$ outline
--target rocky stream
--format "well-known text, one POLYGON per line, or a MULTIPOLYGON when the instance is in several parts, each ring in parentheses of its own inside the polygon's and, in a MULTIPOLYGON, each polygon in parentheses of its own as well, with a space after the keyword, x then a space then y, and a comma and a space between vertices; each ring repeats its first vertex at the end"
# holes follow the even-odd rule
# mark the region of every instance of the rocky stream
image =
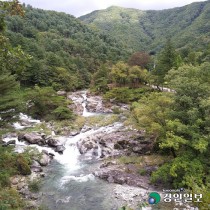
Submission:
MULTIPOLYGON (((150 164, 150 160, 148 159, 153 145, 151 139, 145 139, 144 132, 136 130, 124 125, 125 116, 119 116, 119 121, 103 126, 94 126, 84 125, 82 129, 78 131, 72 131, 65 135, 56 134, 52 126, 51 135, 47 135, 41 130, 37 132, 24 132, 25 127, 31 127, 42 122, 35 120, 21 113, 19 122, 13 124, 18 133, 8 134, 3 137, 4 145, 15 144, 15 151, 20 153, 30 146, 38 149, 41 155, 33 160, 31 167, 32 173, 29 177, 14 176, 11 181, 13 185, 29 202, 28 209, 35 208, 39 205, 45 206, 51 210, 117 210, 123 206, 128 206, 135 210, 140 209, 162 209, 149 206, 139 208, 138 204, 147 203, 149 192, 158 191, 149 183, 149 174, 158 167, 150 164), (125 156, 136 156, 142 156, 146 170, 146 174, 140 174, 136 172, 135 164, 119 164, 117 158, 125 156), (25 180, 32 180, 38 177, 42 183, 39 193, 31 193, 25 180)), ((71 106, 77 114, 81 115, 87 118, 93 116, 99 115, 104 116, 112 115, 113 109, 113 105, 104 106, 101 96, 91 96, 85 91, 80 91, 66 95, 74 102, 71 106)), ((123 111, 128 110, 128 106, 123 104, 118 104, 118 108, 123 111)))

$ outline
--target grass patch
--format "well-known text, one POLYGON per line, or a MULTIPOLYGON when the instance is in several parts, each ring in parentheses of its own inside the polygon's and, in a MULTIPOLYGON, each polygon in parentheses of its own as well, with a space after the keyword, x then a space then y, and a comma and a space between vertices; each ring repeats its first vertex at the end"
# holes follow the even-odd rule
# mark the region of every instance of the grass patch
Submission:
POLYGON ((30 181, 28 186, 30 191, 32 192, 36 192, 35 193, 40 191, 41 185, 41 181, 37 179, 30 181))
POLYGON ((62 134, 65 135, 66 131, 77 131, 81 130, 85 123, 85 118, 82 116, 77 116, 74 121, 70 120, 54 121, 53 120, 53 125, 54 129, 58 135, 59 134, 62 135, 62 134))
POLYGON ((113 114, 111 115, 102 115, 92 116, 85 119, 85 123, 87 126, 96 127, 100 127, 109 125, 114 123, 115 122, 119 121, 119 119, 118 115, 113 114))
POLYGON ((147 172, 145 169, 142 168, 138 170, 138 174, 142 176, 145 176, 147 172))
POLYGON ((51 133, 51 129, 49 128, 48 127, 46 123, 44 122, 36 124, 34 126, 29 128, 25 128, 24 131, 29 132, 34 132, 32 131, 38 132, 42 131, 44 133, 48 135, 52 134, 51 133))
POLYGON ((146 166, 144 165, 151 166, 161 165, 169 159, 171 158, 169 157, 163 156, 155 154, 151 155, 137 156, 123 156, 119 158, 118 159, 117 161, 121 164, 135 164, 139 166, 146 166))
POLYGON ((19 194, 15 189, 9 188, 1 188, 0 191, 0 210, 7 210, 14 209, 18 210, 20 209, 24 209, 25 205, 25 203, 19 194))
POLYGON ((123 156, 119 158, 118 161, 120 164, 141 164, 142 162, 143 157, 141 156, 123 156))

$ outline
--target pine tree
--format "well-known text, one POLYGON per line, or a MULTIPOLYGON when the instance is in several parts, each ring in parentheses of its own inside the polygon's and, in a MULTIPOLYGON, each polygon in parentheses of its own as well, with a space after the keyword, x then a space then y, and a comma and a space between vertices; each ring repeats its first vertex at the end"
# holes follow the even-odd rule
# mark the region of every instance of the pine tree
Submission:
MULTIPOLYGON (((19 63, 16 63, 18 65, 14 65, 19 56, 21 56, 17 51, 15 52, 10 46, 7 39, 4 35, 4 27, 1 27, 0 34, 0 89, 0 126, 4 125, 16 119, 15 117, 19 111, 20 103, 18 92, 19 88, 19 84, 15 79, 15 75, 11 74, 12 70, 22 68, 19 63)), ((14 7, 17 2, 18 4, 18 2, 17 1, 9 2, 2 3, 1 1, 0 7, 0 11, 4 11, 6 12, 1 12, 0 17, 0 26, 4 26, 5 25, 4 21, 4 17, 7 11, 8 12, 13 13, 14 9, 16 9, 11 6, 13 5, 14 7)))
POLYGON ((181 63, 180 58, 180 57, 175 50, 172 43, 170 39, 168 39, 164 48, 160 54, 159 53, 158 59, 157 66, 153 73, 158 76, 158 84, 163 84, 164 82, 164 78, 166 74, 167 74, 170 69, 179 67, 180 63, 181 63))

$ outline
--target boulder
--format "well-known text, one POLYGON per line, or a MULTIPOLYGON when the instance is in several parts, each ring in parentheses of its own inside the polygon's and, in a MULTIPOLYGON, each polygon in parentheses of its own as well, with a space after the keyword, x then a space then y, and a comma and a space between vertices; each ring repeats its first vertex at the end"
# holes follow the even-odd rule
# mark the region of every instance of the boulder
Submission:
POLYGON ((32 200, 28 201, 27 202, 27 209, 38 209, 38 203, 37 205, 36 201, 30 201, 32 200))
POLYGON ((57 147, 58 145, 58 141, 56 139, 50 138, 51 139, 47 139, 47 144, 51 147, 57 147))
POLYGON ((7 146, 8 145, 16 144, 16 140, 11 140, 7 142, 7 146))
POLYGON ((23 189, 19 190, 19 193, 25 197, 29 197, 30 193, 29 189, 25 188, 21 188, 23 189))
POLYGON ((88 131, 92 129, 91 127, 84 125, 81 131, 81 133, 83 133, 88 131))
POLYGON ((43 149, 42 152, 43 153, 47 155, 49 155, 49 154, 47 150, 43 149))
POLYGON ((79 134, 80 133, 76 131, 72 131, 70 134, 70 136, 75 136, 79 134))
POLYGON ((20 180, 16 177, 12 177, 11 179, 10 177, 10 181, 12 185, 17 185, 19 181, 20 180))
POLYGON ((32 144, 38 144, 38 143, 43 141, 43 139, 40 134, 34 133, 27 133, 24 135, 24 139, 28 142, 32 144))
POLYGON ((57 95, 62 96, 66 96, 67 95, 66 91, 65 91, 59 90, 61 91, 57 91, 57 95))
POLYGON ((41 166, 31 166, 31 171, 36 172, 42 172, 43 170, 41 166))
POLYGON ((50 153, 49 154, 50 158, 53 158, 55 155, 56 154, 50 153))
POLYGON ((39 167, 40 165, 38 161, 34 160, 33 159, 31 166, 32 167, 39 167))
POLYGON ((47 166, 49 164, 50 160, 49 156, 45 154, 42 154, 41 159, 40 157, 39 164, 42 166, 47 166))
POLYGON ((95 172, 94 171, 94 175, 98 177, 111 183, 116 183, 121 185, 126 184, 131 186, 140 187, 146 189, 148 189, 149 185, 149 178, 147 177, 143 177, 136 174, 133 174, 127 173, 123 171, 114 169, 104 168, 99 171, 95 172))
POLYGON ((20 182, 17 186, 17 190, 20 190, 26 187, 26 183, 22 182, 20 182))
POLYGON ((62 145, 60 145, 56 147, 55 151, 59 153, 63 153, 63 152, 65 149, 66 148, 62 145))
POLYGON ((18 135, 18 139, 19 141, 24 140, 24 135, 26 134, 21 133, 18 135))

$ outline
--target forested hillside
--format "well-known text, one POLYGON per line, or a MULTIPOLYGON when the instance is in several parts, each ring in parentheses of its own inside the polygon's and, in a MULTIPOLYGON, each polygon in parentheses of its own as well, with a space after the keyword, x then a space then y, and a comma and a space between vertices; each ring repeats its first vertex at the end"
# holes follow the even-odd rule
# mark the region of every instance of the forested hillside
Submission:
MULTIPOLYGON (((106 176, 107 180, 128 187, 129 184, 135 187, 134 182, 143 183, 148 182, 148 186, 143 189, 176 189, 185 188, 184 193, 203 195, 202 202, 193 200, 192 204, 202 210, 208 210, 210 201, 210 65, 210 1, 192 4, 184 7, 160 11, 143 11, 111 7, 106 10, 94 12, 80 19, 92 24, 87 25, 70 15, 53 11, 46 11, 22 5, 16 0, 11 1, 0 1, 0 192, 0 209, 26 209, 28 194, 22 199, 23 191, 14 188, 11 178, 18 176, 25 179, 35 168, 48 165, 53 157, 58 164, 57 170, 54 165, 46 174, 45 185, 53 185, 53 193, 42 191, 39 196, 49 196, 50 204, 59 209, 59 205, 72 206, 70 192, 82 200, 74 202, 80 210, 80 202, 86 206, 82 209, 90 209, 96 197, 101 210, 102 200, 97 198, 98 193, 93 186, 101 187, 102 182, 90 182, 90 188, 87 184, 89 180, 85 181, 84 188, 77 188, 82 185, 83 172, 87 171, 87 177, 94 174, 95 167, 89 167, 88 162, 97 163, 97 168, 114 171, 114 176, 106 176), (88 169, 81 169, 73 181, 79 180, 77 185, 65 182, 65 187, 53 176, 58 172, 58 178, 75 175, 71 170, 74 160, 79 166, 87 165, 88 169), (39 153, 31 153, 28 149, 28 143, 38 145, 44 149, 41 154, 45 156, 61 150, 63 154, 53 155, 47 163, 41 165, 42 159, 39 153), (23 146, 19 140, 27 141, 24 145, 26 149, 22 154, 13 151, 19 142, 23 146), (27 123, 27 115, 42 121, 36 124, 27 123), (58 193, 67 193, 68 202, 60 202, 62 197, 58 193), (83 192, 95 197, 84 201, 83 192), (88 157, 88 161, 80 162, 80 154, 88 157), (47 184, 46 180, 59 183, 47 184), (65 191, 70 185, 74 190, 65 191), (35 141, 28 141, 31 135, 35 141), (96 27, 103 29, 102 34, 96 27), (52 150, 46 151, 49 145, 52 150), (99 168, 97 160, 102 164, 99 168), (18 123, 19 127, 15 126, 14 122, 18 123), (150 164, 156 159, 157 163, 150 164), (65 161, 58 161, 63 157, 65 161), (56 173, 51 172, 53 167, 56 173), (20 116, 26 116, 22 120, 20 116)), ((142 204, 148 205, 148 194, 142 204)), ((123 193, 123 202, 133 202, 133 198, 126 201, 123 193)), ((32 188, 38 189, 37 183, 32 183, 32 188)), ((120 209, 137 209, 135 208, 126 208, 127 204, 120 209)), ((25 187, 30 189, 31 182, 25 187)), ((109 194, 106 187, 105 197, 109 194)), ((136 199, 140 198, 132 192, 136 199)), ((43 172, 42 168, 37 172, 43 172)), ((110 201, 114 200, 115 194, 110 201)))
POLYGON ((206 44, 210 42, 210 1, 204 1, 206 2, 193 3, 189 5, 182 7, 158 11, 143 11, 136 9, 122 8, 113 6, 103 10, 95 11, 79 18, 86 23, 97 27, 104 32, 128 44, 128 46, 137 51, 150 50, 158 51, 163 45, 167 37, 170 37, 175 44, 176 48, 190 47, 194 49, 203 48, 206 44))
POLYGON ((108 61, 115 62, 126 57, 128 53, 122 45, 108 35, 104 35, 93 31, 74 17, 66 14, 52 11, 46 11, 39 9, 35 9, 30 6, 24 7, 25 13, 24 17, 16 16, 11 16, 7 17, 7 35, 13 47, 20 45, 24 52, 32 55, 26 71, 20 73, 18 76, 22 85, 32 85, 36 84, 44 86, 53 86, 56 90, 61 89, 71 90, 86 87, 90 81, 90 75, 103 63, 108 61))

